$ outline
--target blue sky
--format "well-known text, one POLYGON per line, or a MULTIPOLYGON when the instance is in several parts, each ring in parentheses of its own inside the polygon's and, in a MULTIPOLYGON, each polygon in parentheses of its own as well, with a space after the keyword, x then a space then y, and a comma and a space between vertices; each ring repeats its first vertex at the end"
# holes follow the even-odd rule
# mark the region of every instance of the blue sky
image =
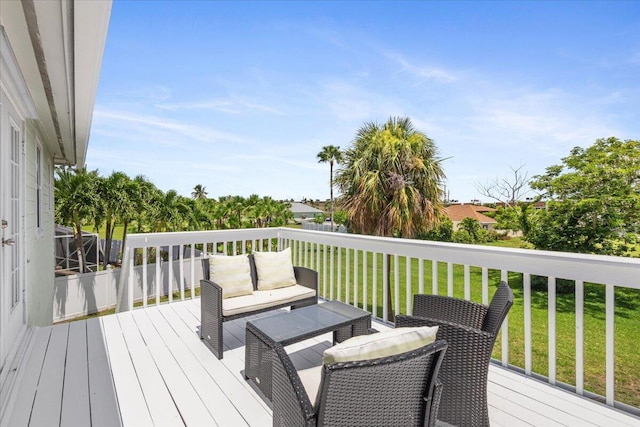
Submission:
POLYGON ((348 148, 358 128, 367 122, 383 122, 391 116, 410 116, 416 128, 434 140, 442 157, 450 198, 466 202, 476 198, 491 201, 477 193, 476 184, 513 176, 510 167, 519 167, 532 176, 561 161, 573 146, 589 147, 597 138, 613 136, 623 139, 640 139, 640 2, 293 2, 115 1, 113 5, 87 157, 87 166, 108 176, 114 169, 134 176, 142 173, 164 191, 174 189, 187 197, 196 184, 205 185, 210 197, 256 194, 280 199, 329 198, 328 164, 318 164, 316 156, 325 144, 348 148))

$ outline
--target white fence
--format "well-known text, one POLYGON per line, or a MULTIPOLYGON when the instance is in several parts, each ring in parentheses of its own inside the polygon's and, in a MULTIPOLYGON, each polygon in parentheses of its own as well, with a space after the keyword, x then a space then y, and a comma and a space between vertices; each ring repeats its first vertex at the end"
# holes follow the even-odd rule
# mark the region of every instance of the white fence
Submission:
MULTIPOLYGON (((117 285, 122 269, 110 269, 103 271, 57 277, 54 283, 53 322, 72 319, 77 317, 95 313, 116 307, 117 297, 117 285)), ((134 302, 141 302, 143 298, 143 288, 142 283, 143 277, 156 283, 161 284, 159 293, 155 286, 147 291, 147 298, 160 300, 161 296, 167 296, 169 287, 169 270, 173 275, 172 285, 175 290, 181 288, 177 283, 182 279, 184 291, 191 289, 193 283, 199 286, 199 281, 202 277, 202 268, 191 269, 190 258, 186 260, 169 262, 161 260, 156 270, 156 264, 148 264, 144 275, 142 271, 143 267, 139 265, 134 267, 134 277, 133 298, 134 302), (178 277, 182 261, 184 274, 182 278, 178 277)), ((201 262, 201 257, 195 257, 194 262, 199 266, 201 262)))
MULTIPOLYGON (((604 321, 598 339, 604 335, 601 370, 605 379, 602 394, 607 404, 637 413, 638 409, 616 401, 615 351, 616 345, 615 325, 616 321, 615 306, 616 288, 640 289, 640 259, 504 248, 402 239, 386 238, 281 228, 128 235, 117 301, 119 311, 131 309, 139 291, 144 296, 161 287, 178 291, 195 282, 189 278, 199 266, 195 259, 182 260, 181 269, 176 274, 174 264, 169 262, 167 274, 152 276, 149 272, 152 267, 145 253, 155 250, 156 257, 160 257, 158 247, 175 245, 200 249, 206 252, 244 253, 254 250, 277 250, 288 246, 292 248, 295 264, 316 269, 320 275, 320 295, 327 299, 337 299, 371 311, 374 317, 389 320, 384 308, 391 299, 395 313, 411 313, 411 298, 414 293, 456 294, 485 303, 490 300, 490 291, 499 280, 514 281, 514 274, 518 276, 520 297, 503 326, 498 346, 501 350, 500 363, 505 367, 514 368, 510 355, 510 345, 516 350, 513 338, 518 338, 523 348, 523 362, 517 369, 531 376, 542 377, 551 384, 567 388, 584 395, 594 395, 585 384, 585 348, 589 350, 601 344, 585 342, 585 329, 586 303, 585 290, 595 286, 604 294, 604 311, 596 314, 604 321), (565 324, 558 325, 558 316, 564 321, 567 309, 571 311, 574 341, 571 358, 575 361, 575 379, 563 382, 558 379, 558 331, 564 331, 565 324), (557 307, 557 279, 575 280, 574 307, 557 307), (548 361, 545 366, 533 366, 533 336, 542 334, 548 361), (546 276, 547 288, 544 293, 532 292, 533 276, 546 276), (533 295, 537 307, 542 303, 546 308, 546 319, 532 319, 533 295), (510 338, 509 329, 510 320, 523 325, 523 336, 510 338), (131 275, 138 263, 148 267, 131 275), (173 277, 171 283, 165 283, 163 277, 173 277), (139 262, 134 263, 134 249, 139 262)), ((640 379, 640 371, 636 371, 636 384, 640 379)), ((623 342, 635 337, 622 337, 623 342)), ((536 351, 541 351, 537 338, 536 351)))
POLYGON ((333 231, 330 223, 325 222, 321 224, 317 224, 312 222, 302 222, 302 230, 324 231, 328 232, 332 231, 342 233, 346 233, 347 231, 346 227, 342 225, 338 225, 334 224, 333 231))

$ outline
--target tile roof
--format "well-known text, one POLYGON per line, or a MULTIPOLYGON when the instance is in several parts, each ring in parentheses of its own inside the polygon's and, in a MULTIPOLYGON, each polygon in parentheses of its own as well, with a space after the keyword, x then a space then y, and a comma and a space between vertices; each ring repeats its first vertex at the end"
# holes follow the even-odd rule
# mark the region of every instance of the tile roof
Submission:
POLYGON ((495 223, 495 220, 481 213, 484 212, 495 211, 495 209, 487 207, 481 206, 472 205, 451 205, 445 208, 445 212, 448 218, 454 221, 461 221, 465 218, 469 217, 477 220, 481 223, 495 223))

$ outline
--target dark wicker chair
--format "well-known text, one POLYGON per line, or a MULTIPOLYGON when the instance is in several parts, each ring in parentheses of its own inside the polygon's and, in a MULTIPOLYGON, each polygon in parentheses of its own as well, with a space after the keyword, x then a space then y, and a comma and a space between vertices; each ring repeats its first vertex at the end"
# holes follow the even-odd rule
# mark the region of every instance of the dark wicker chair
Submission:
POLYGON ((488 370, 492 352, 498 331, 513 303, 513 292, 505 282, 501 282, 489 306, 452 297, 429 295, 414 295, 413 316, 396 316, 396 327, 407 326, 439 326, 437 338, 446 340, 449 345, 440 373, 440 380, 445 384, 437 420, 456 426, 488 426, 487 385, 488 370))
MULTIPOLYGON (((292 303, 284 303, 229 316, 224 316, 222 306, 222 288, 217 284, 209 280, 209 261, 206 257, 202 259, 204 279, 200 280, 201 302, 201 325, 200 336, 219 359, 223 359, 223 322, 248 316, 259 313, 286 307, 296 308, 316 304, 318 300, 318 273, 308 268, 293 266, 297 284, 317 291, 314 296, 298 300, 292 303)), ((248 255, 249 257, 253 290, 257 289, 258 278, 253 255, 248 255)))
POLYGON ((322 365, 320 387, 315 405, 311 402, 298 374, 289 357, 281 345, 276 345, 273 363, 273 426, 282 427, 317 426, 435 426, 438 405, 443 386, 438 379, 438 373, 447 345, 443 339, 415 350, 394 356, 364 361, 322 365))

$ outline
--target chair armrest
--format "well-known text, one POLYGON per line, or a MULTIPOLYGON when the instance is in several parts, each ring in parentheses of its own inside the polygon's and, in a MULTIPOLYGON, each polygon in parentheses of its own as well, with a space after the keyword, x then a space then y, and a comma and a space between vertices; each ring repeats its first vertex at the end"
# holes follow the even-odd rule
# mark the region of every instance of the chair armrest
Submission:
POLYGON ((429 418, 426 422, 428 427, 436 427, 437 417, 438 413, 443 389, 443 384, 438 377, 436 382, 431 403, 430 414, 429 418))
POLYGON ((296 279, 297 284, 307 287, 316 291, 316 296, 318 293, 318 272, 314 270, 305 267, 295 266, 294 268, 294 272, 296 279))
POLYGON ((201 303, 201 319, 202 327, 205 328, 215 321, 221 320, 223 316, 222 309, 223 290, 218 284, 206 279, 200 279, 201 303))
POLYGON ((469 326, 477 329, 481 329, 486 315, 488 311, 488 307, 482 304, 462 299, 439 295, 421 294, 414 295, 413 316, 437 319, 442 319, 457 324, 469 326))
POLYGON ((221 286, 214 282, 210 280, 206 279, 200 279, 201 293, 201 298, 211 299, 216 300, 222 301, 223 294, 223 290, 221 286), (202 293, 206 293, 206 296, 202 295, 202 293))
POLYGON ((272 395, 273 417, 273 426, 315 426, 317 422, 317 416, 298 374, 289 357, 281 345, 275 344, 272 362, 272 395))

